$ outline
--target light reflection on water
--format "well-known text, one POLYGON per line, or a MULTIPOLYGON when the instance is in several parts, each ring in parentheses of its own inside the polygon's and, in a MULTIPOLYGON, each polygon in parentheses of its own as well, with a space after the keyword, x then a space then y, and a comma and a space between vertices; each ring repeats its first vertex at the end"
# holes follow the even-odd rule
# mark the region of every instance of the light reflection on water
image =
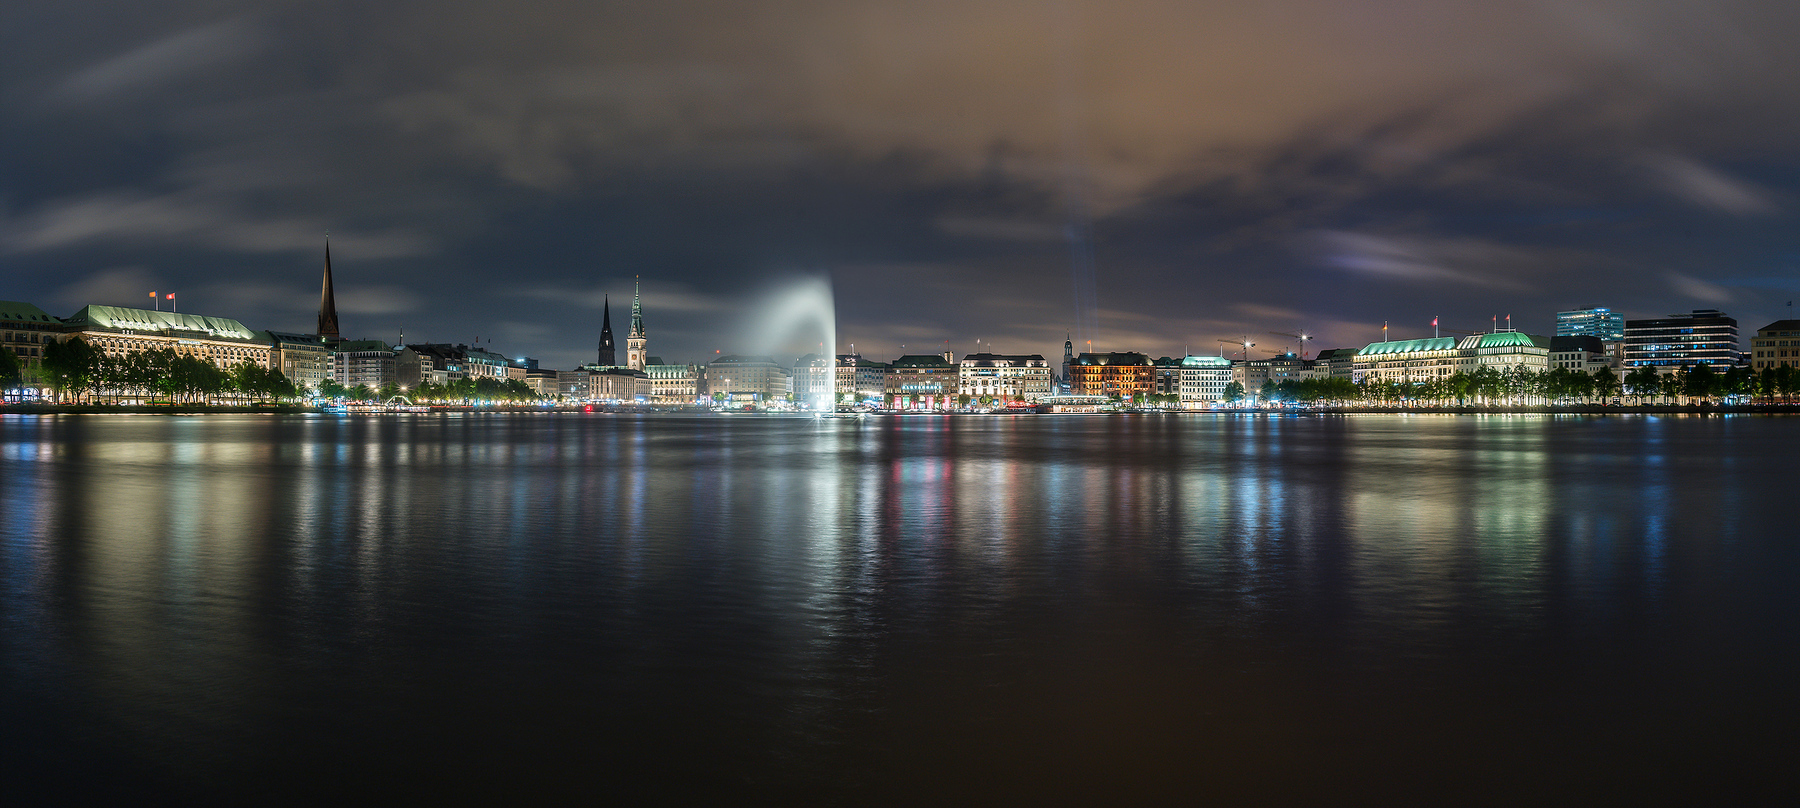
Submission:
MULTIPOLYGON (((468 761, 570 793, 761 789, 805 799, 907 801, 949 786, 969 795, 1059 801, 1182 793, 1200 776, 1220 795, 1320 797, 1346 785, 1392 793, 1508 774, 1497 794, 1580 789, 1596 760, 1649 776, 1664 764, 1754 757, 1731 743, 1694 746, 1692 730, 1743 737, 1792 717, 1793 552, 1782 484, 1793 456, 1792 422, 1781 418, 1551 417, 903 417, 857 421, 727 417, 436 416, 415 418, 3 416, 0 421, 0 581, 8 723, 49 742, 19 751, 35 773, 84 759, 169 799, 324 796, 352 776, 407 794, 431 777, 504 794, 501 782, 458 779, 468 761)), ((93 796, 128 796, 102 777, 93 796)))

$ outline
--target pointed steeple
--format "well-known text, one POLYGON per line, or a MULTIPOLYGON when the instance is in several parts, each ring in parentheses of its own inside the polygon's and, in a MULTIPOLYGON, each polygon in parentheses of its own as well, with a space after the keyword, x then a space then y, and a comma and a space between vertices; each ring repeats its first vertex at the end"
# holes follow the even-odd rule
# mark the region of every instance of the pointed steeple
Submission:
POLYGON ((610 312, 609 299, 603 296, 603 323, 599 346, 598 364, 605 366, 614 366, 616 362, 614 339, 610 324, 610 312))
POLYGON ((643 326, 639 293, 639 282, 634 279, 634 294, 630 327, 628 338, 642 338, 646 336, 643 326))
POLYGON ((322 288, 317 334, 322 342, 331 343, 341 340, 334 298, 332 273, 329 249, 329 238, 327 234, 326 241, 322 288))
POLYGON ((647 362, 647 336, 643 327, 638 289, 638 281, 634 280, 634 294, 630 327, 627 342, 627 367, 633 370, 643 371, 647 362))

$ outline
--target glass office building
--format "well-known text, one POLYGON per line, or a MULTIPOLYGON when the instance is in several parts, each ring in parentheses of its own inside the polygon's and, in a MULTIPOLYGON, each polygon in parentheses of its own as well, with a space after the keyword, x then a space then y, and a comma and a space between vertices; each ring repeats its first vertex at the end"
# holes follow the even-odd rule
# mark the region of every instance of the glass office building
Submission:
POLYGON ((1584 308, 1575 310, 1556 313, 1555 337, 1584 336, 1596 336, 1604 342, 1621 342, 1625 337, 1625 322, 1622 315, 1607 308, 1584 308))

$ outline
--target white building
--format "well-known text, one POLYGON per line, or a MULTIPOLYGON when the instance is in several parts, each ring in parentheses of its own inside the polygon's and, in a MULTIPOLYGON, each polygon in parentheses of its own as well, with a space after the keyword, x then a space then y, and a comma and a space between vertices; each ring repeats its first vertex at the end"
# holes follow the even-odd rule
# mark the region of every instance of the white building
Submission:
POLYGON ((1233 379, 1233 362, 1225 357, 1209 356, 1186 356, 1181 363, 1178 395, 1183 406, 1201 406, 1223 401, 1225 396, 1225 389, 1233 379))
POLYGON ((965 356, 958 364, 958 396, 969 396, 972 402, 978 403, 985 398, 991 403, 1003 404, 1013 402, 1036 403, 1040 398, 1053 394, 1054 376, 1046 359, 1040 355, 1001 355, 989 353, 976 353, 965 356))

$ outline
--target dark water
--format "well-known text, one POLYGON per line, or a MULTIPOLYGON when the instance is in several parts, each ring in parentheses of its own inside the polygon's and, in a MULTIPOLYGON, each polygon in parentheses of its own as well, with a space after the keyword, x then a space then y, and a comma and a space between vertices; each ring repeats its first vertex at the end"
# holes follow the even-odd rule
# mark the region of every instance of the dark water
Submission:
POLYGON ((334 802, 421 797, 630 799, 635 802, 770 796, 801 803, 1349 802, 1354 797, 1506 804, 1618 797, 1670 802, 1788 782, 1800 701, 1796 462, 1800 420, 1771 417, 1097 417, 809 419, 592 416, 330 417, 0 416, 0 644, 5 792, 35 801, 334 802))

